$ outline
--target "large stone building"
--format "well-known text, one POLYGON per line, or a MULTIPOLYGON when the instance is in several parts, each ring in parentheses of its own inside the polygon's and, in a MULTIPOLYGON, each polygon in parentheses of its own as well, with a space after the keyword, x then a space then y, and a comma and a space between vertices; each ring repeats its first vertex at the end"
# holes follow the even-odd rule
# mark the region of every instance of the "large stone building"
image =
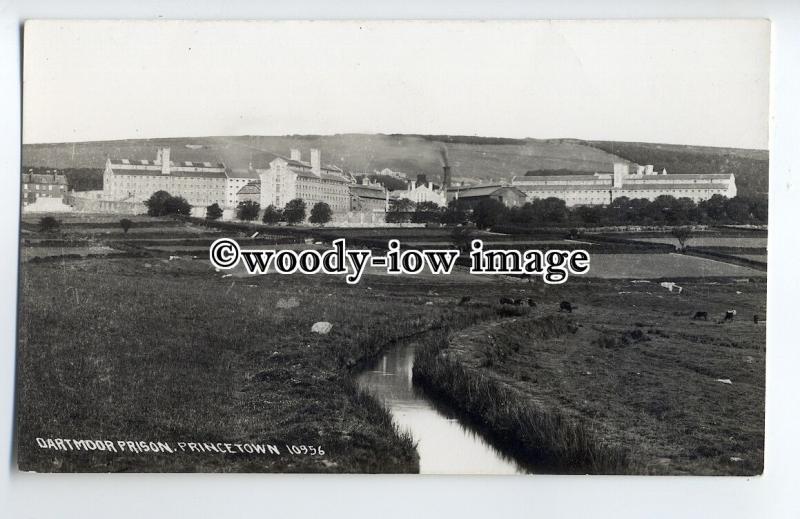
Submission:
POLYGON ((249 171, 232 172, 221 163, 182 161, 170 161, 170 147, 158 149, 155 160, 107 159, 103 179, 103 196, 105 200, 123 202, 143 202, 157 191, 163 190, 174 196, 182 196, 194 207, 202 208, 215 203, 224 208, 231 209, 236 205, 236 193, 256 176, 249 171))
POLYGON ((389 200, 387 191, 382 185, 376 182, 370 182, 368 178, 363 177, 361 184, 351 184, 349 187, 351 198, 351 205, 350 210, 356 212, 386 212, 389 200))
POLYGON ((669 195, 678 198, 689 198, 696 202, 707 200, 717 193, 732 199, 737 193, 734 174, 667 174, 666 169, 659 173, 654 171, 652 166, 636 166, 636 173, 631 173, 629 164, 615 163, 613 173, 604 173, 564 175, 540 175, 530 173, 522 177, 514 177, 511 184, 525 192, 529 200, 555 197, 564 200, 567 206, 592 205, 608 205, 616 198, 625 197, 632 199, 643 198, 651 201, 662 195, 669 195))
POLYGON ((62 211, 70 208, 66 205, 68 191, 67 178, 56 170, 31 169, 22 174, 21 202, 23 211, 62 211))
POLYGON ((406 190, 397 190, 393 191, 391 196, 394 201, 408 199, 417 204, 424 202, 433 202, 442 207, 447 205, 447 197, 445 191, 439 188, 433 184, 428 182, 424 175, 418 175, 417 181, 409 181, 406 190))
POLYGON ((299 198, 304 200, 309 210, 318 202, 326 202, 334 214, 349 212, 351 204, 350 186, 353 180, 336 166, 321 164, 320 150, 310 149, 310 162, 302 161, 300 150, 292 149, 289 158, 277 156, 267 164, 257 164, 255 170, 260 180, 260 204, 262 208, 272 205, 279 208, 284 207, 290 200, 299 198))

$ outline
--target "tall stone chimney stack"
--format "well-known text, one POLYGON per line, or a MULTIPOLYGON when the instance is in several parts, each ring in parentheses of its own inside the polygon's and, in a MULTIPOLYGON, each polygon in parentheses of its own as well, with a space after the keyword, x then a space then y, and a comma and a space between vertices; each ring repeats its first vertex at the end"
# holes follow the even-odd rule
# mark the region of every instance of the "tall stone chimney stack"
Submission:
POLYGON ((622 187, 623 181, 623 177, 629 175, 629 168, 628 164, 622 163, 614 163, 613 182, 613 187, 618 188, 622 187))
POLYGON ((321 160, 320 153, 319 149, 312 148, 310 151, 310 161, 313 173, 318 176, 321 176, 321 160))
POLYGON ((452 178, 451 173, 451 167, 448 165, 443 165, 443 189, 445 190, 451 187, 452 178))
POLYGON ((301 161, 301 153, 299 149, 291 149, 290 152, 290 156, 291 160, 296 161, 301 161))
POLYGON ((170 147, 165 147, 160 150, 161 162, 161 175, 170 175, 170 147))

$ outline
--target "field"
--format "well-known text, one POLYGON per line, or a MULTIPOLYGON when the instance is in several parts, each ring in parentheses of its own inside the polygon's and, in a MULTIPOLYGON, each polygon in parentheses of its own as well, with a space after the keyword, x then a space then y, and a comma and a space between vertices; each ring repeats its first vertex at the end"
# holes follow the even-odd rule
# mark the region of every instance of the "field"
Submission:
MULTIPOLYGON (((20 292, 18 388, 19 463, 24 471, 171 471, 414 472, 418 468, 413 439, 394 427, 391 417, 374 399, 356 390, 352 377, 362 364, 399 339, 434 330, 447 331, 458 363, 522 395, 520 406, 533 401, 603 434, 590 436, 629 451, 635 471, 653 473, 753 473, 760 470, 763 445, 764 324, 752 324, 752 313, 765 317, 765 272, 703 258, 674 254, 592 254, 593 278, 573 278, 561 287, 497 276, 471 276, 460 266, 454 276, 387 276, 371 270, 358 285, 348 286, 338 276, 251 276, 216 272, 206 259, 207 245, 214 236, 234 236, 245 246, 250 234, 137 216, 129 234, 121 233, 116 219, 95 215, 66 215, 60 232, 38 232, 36 217, 24 215, 20 292), (35 437, 274 443, 281 447, 281 456, 172 454, 122 455, 51 452, 34 447, 35 437), (574 334, 526 344, 526 321, 559 316, 558 303, 564 299, 576 304, 574 334), (536 310, 519 312, 497 305, 500 297, 533 297, 538 303, 536 310), (485 333, 506 328, 494 359, 487 363, 485 333), (285 445, 322 446, 326 455, 288 455, 285 445), (673 276, 683 289, 680 295, 645 280, 673 276), (110 257, 72 257, 97 247, 115 251, 110 257), (334 326, 327 336, 310 332, 315 321, 328 321, 334 326), (740 315, 733 323, 717 324, 727 308, 736 308, 740 315), (503 354, 506 339, 519 341, 519 351, 503 354), (623 343, 637 329, 650 340, 623 343), (709 312, 709 322, 690 319, 697 310, 709 312), (47 250, 49 258, 36 260, 30 254, 47 250), (466 294, 472 298, 468 305, 456 304, 466 294)), ((332 236, 371 240, 399 239, 422 244, 447 244, 449 229, 322 229, 297 231, 263 228, 253 245, 305 248, 309 232, 326 241, 332 236)), ((528 237, 523 240, 488 233, 480 236, 490 242, 517 247, 563 241, 549 237, 528 237)))
POLYGON ((440 353, 419 358, 415 370, 433 389, 450 396, 466 411, 475 412, 496 431, 503 431, 504 410, 520 402, 549 418, 538 423, 575 423, 572 434, 553 435, 546 444, 515 435, 505 438, 518 447, 531 443, 529 455, 535 460, 544 454, 562 464, 578 472, 668 474, 759 474, 763 468, 765 323, 753 324, 752 315, 765 316, 765 283, 721 284, 686 282, 682 294, 671 293, 654 285, 630 282, 594 281, 533 289, 536 299, 545 303, 513 321, 486 323, 452 333, 440 353), (577 301, 575 312, 557 317, 568 324, 559 328, 541 320, 554 317, 557 299, 577 301), (510 390, 500 402, 466 396, 483 394, 480 389, 493 383, 510 390), (577 434, 586 438, 587 447, 558 450, 562 444, 577 434), (740 316, 732 322, 720 323, 726 308, 736 308, 740 316), (701 309, 709 312, 709 320, 691 320, 694 312, 701 309), (539 330, 545 324, 551 333, 545 336, 539 330), (462 380, 452 378, 455 371, 462 380))

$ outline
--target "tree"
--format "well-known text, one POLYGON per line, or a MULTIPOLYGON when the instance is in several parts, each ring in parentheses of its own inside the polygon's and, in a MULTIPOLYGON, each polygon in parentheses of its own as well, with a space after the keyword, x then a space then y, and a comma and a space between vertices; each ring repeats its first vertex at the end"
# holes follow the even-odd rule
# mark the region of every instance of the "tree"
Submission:
POLYGON ((186 199, 181 196, 172 196, 166 202, 165 207, 166 215, 190 216, 191 212, 191 206, 186 199))
POLYGON ((152 194, 150 198, 144 202, 148 209, 147 214, 150 216, 162 216, 166 214, 166 205, 171 196, 168 192, 161 190, 152 194))
POLYGON ((122 218, 119 223, 122 228, 124 233, 127 234, 127 233, 132 226, 133 222, 129 219, 125 218, 122 218))
POLYGON ((323 225, 331 220, 332 216, 332 212, 330 207, 327 203, 323 202, 317 202, 312 208, 310 213, 309 222, 315 224, 323 225))
POLYGON ((424 223, 439 222, 441 218, 441 212, 439 206, 435 202, 429 201, 424 201, 417 204, 413 215, 412 216, 412 222, 419 223, 424 223))
POLYGON ((489 228, 497 223, 502 219, 506 212, 506 207, 499 201, 491 198, 487 198, 478 202, 473 210, 472 219, 476 226, 480 229, 484 229, 489 228))
POLYGON ((728 218, 735 223, 743 224, 749 222, 751 218, 750 209, 750 205, 747 201, 740 197, 736 196, 726 201, 725 206, 725 212, 728 218))
POLYGON ((273 225, 279 222, 282 218, 282 210, 275 207, 275 206, 271 204, 265 208, 262 218, 263 223, 273 225))
POLYGON ((444 224, 463 224, 467 222, 467 214, 462 205, 458 203, 458 200, 452 200, 442 214, 440 221, 444 224))
POLYGON ((306 203, 302 199, 298 198, 292 200, 287 203, 283 211, 284 218, 289 225, 293 225, 302 222, 306 216, 306 203))
POLYGON ((223 211, 217 203, 214 203, 206 207, 206 219, 211 220, 216 220, 222 217, 223 211))
POLYGON ((167 192, 162 190, 154 193, 145 203, 148 208, 148 216, 159 216, 174 215, 189 216, 191 213, 191 206, 182 196, 172 196, 167 192))
POLYGON ((410 221, 410 212, 414 211, 415 207, 414 202, 407 198, 403 198, 394 202, 390 207, 386 215, 386 223, 406 223, 410 221))
POLYGON ((699 206, 702 212, 714 223, 723 223, 727 221, 726 204, 727 198, 719 194, 715 194, 710 198, 699 203, 699 206))
POLYGON ((40 232, 53 232, 57 231, 60 227, 61 222, 55 218, 51 216, 45 216, 40 219, 39 224, 40 232))
POLYGON ((691 236, 691 229, 688 227, 676 227, 672 229, 673 236, 678 240, 679 244, 679 250, 685 250, 687 242, 691 236))
POLYGON ((257 219, 260 209, 260 203, 250 200, 239 203, 236 209, 236 218, 240 220, 247 221, 252 221, 257 219))

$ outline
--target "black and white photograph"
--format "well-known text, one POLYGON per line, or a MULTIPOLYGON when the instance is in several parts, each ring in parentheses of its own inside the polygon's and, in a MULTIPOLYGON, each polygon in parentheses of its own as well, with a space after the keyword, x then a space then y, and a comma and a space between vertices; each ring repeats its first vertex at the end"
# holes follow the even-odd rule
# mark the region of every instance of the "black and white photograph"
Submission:
POLYGON ((23 32, 18 305, 15 388, 15 458, 19 471, 40 473, 193 472, 508 475, 760 476, 764 471, 767 313, 771 23, 767 19, 556 21, 26 21, 23 32))

